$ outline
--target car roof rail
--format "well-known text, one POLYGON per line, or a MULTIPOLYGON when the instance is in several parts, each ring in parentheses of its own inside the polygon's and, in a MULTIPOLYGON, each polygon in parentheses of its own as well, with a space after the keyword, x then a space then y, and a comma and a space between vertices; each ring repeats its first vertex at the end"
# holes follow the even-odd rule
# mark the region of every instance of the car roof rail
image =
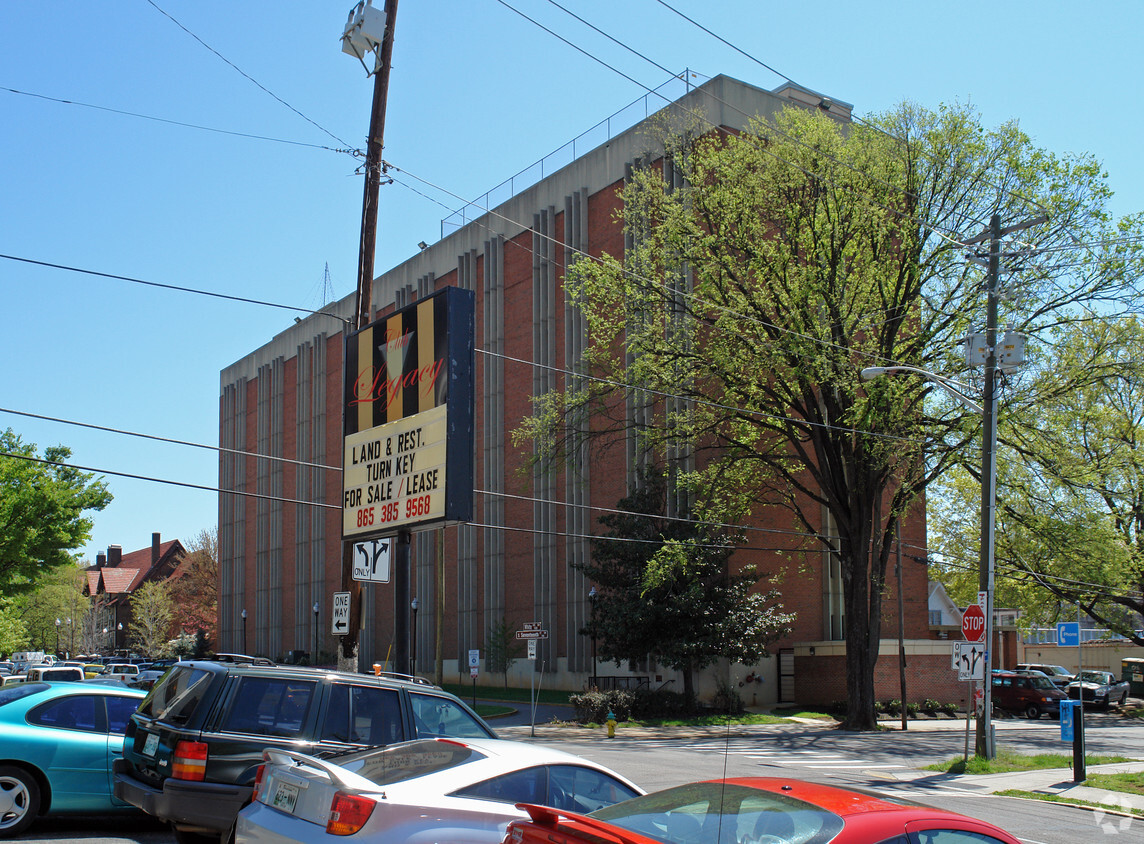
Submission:
POLYGON ((398 680, 433 687, 437 687, 434 683, 428 679, 417 675, 406 674, 397 672, 385 671, 380 670, 380 667, 375 665, 373 672, 373 676, 383 677, 389 679, 398 680))

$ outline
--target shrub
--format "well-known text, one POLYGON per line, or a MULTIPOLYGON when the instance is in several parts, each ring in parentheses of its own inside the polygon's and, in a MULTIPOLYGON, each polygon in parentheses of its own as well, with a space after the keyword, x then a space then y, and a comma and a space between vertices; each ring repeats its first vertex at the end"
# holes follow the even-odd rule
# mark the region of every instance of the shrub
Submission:
POLYGON ((720 714, 737 715, 744 713, 745 708, 742 699, 737 690, 721 682, 713 699, 712 708, 720 714))
POLYGON ((569 701, 576 711, 576 719, 582 723, 604 723, 610 710, 616 717, 617 721, 626 721, 634 719, 665 718, 696 713, 696 705, 679 692, 641 688, 634 690, 611 690, 604 692, 593 690, 570 695, 569 701))

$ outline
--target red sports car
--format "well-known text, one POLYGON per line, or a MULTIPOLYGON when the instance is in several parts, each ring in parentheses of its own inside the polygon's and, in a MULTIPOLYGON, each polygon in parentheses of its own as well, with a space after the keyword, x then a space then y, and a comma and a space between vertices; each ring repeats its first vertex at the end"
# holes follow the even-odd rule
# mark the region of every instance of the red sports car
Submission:
POLYGON ((512 821, 503 844, 828 844, 1019 844, 1018 839, 992 824, 907 800, 862 790, 780 778, 738 778, 692 783, 624 801, 585 816, 521 803, 531 819, 512 821))

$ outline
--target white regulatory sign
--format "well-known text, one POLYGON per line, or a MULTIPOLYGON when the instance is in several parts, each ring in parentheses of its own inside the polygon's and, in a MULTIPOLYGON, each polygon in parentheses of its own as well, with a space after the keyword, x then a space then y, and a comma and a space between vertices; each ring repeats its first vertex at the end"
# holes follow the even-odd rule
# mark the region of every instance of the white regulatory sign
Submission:
POLYGON ((377 540, 355 543, 353 547, 353 565, 352 576, 354 580, 368 582, 390 583, 390 578, 393 538, 385 538, 377 540))
POLYGON ((349 631, 350 609, 350 592, 337 592, 333 594, 333 602, 332 625, 331 632, 335 635, 345 635, 349 631))

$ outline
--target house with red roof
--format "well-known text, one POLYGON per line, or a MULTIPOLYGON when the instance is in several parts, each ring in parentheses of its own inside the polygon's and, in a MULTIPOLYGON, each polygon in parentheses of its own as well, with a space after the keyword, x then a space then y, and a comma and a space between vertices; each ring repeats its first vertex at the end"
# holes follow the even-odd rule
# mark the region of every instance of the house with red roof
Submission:
POLYGON ((105 655, 126 650, 132 621, 131 598, 134 591, 149 582, 177 580, 181 573, 180 567, 188 553, 178 539, 161 542, 161 533, 154 532, 151 547, 125 553, 119 545, 110 545, 105 553, 97 554, 96 563, 85 570, 86 578, 84 594, 93 600, 95 638, 105 655))

